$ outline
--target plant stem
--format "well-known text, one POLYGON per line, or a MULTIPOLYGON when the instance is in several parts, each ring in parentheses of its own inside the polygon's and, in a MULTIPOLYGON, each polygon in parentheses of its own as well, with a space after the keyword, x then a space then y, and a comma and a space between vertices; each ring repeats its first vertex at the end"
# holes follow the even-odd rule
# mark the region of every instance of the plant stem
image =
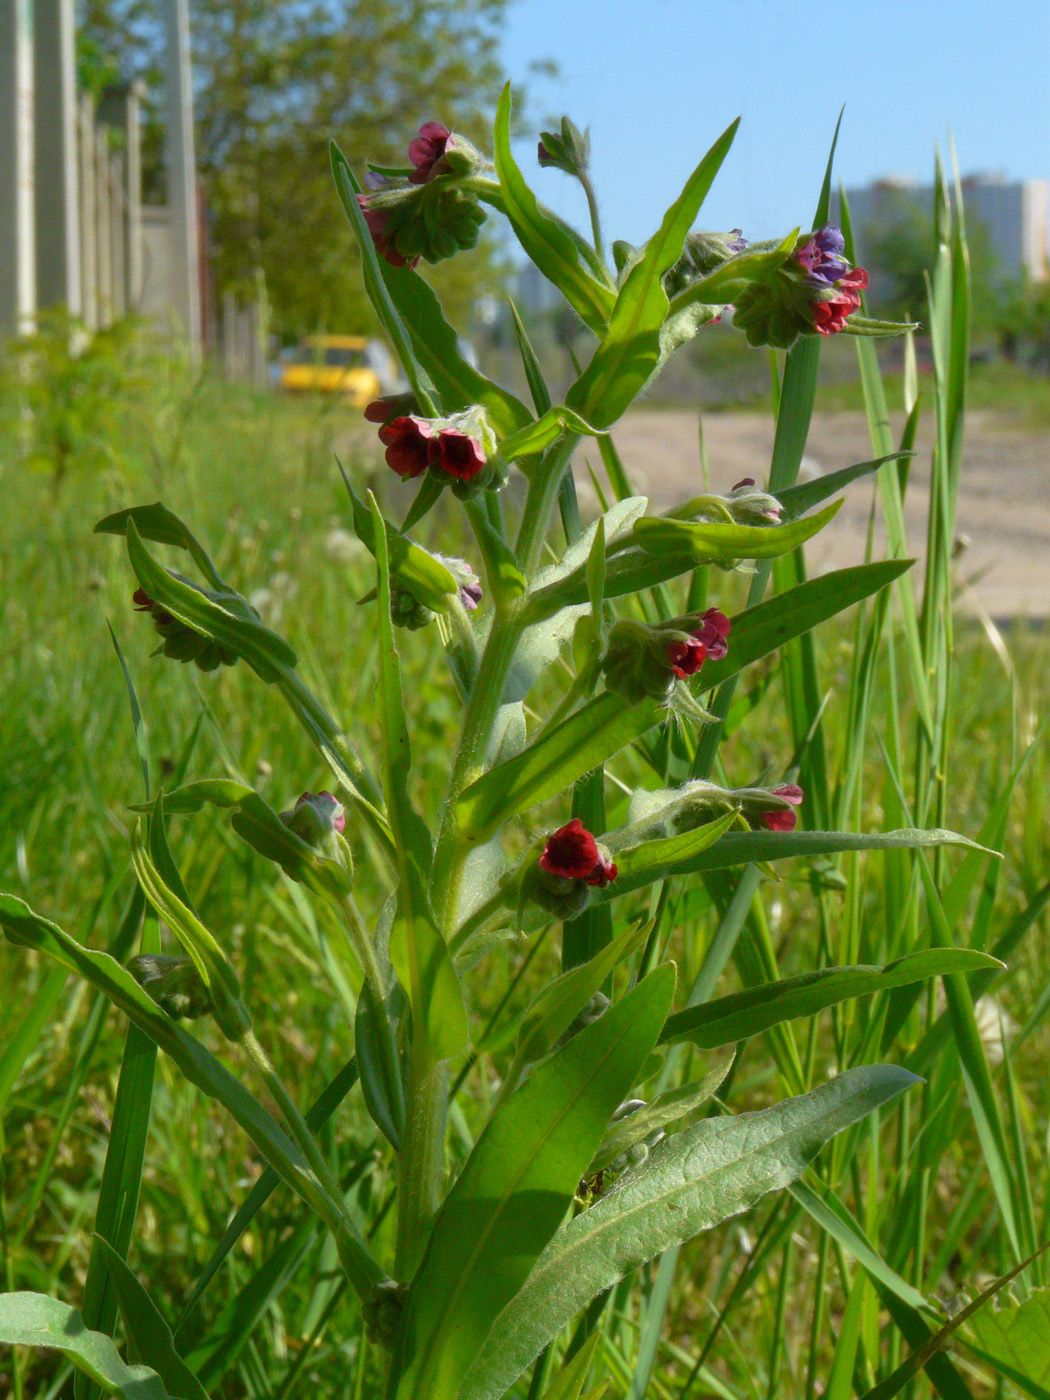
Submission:
POLYGON ((440 1206, 444 1179, 444 1138, 448 1082, 446 1062, 434 1061, 424 1035, 418 1035, 413 1045, 404 1136, 398 1159, 398 1211, 395 1274, 400 1280, 407 1281, 414 1273, 430 1234, 431 1226, 440 1206))
POLYGON ((581 172, 579 178, 586 196, 592 229, 592 233, 596 254, 602 263, 606 263, 606 258, 600 216, 596 197, 592 183, 588 175, 581 172))

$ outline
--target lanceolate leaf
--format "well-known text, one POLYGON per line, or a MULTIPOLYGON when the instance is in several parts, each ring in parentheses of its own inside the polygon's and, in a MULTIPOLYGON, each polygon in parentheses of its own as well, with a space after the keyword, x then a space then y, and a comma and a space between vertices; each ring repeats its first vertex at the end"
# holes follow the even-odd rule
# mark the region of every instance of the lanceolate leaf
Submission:
POLYGON ((671 1015, 660 1038, 664 1042, 688 1039, 701 1048, 712 1048, 751 1036, 782 1021, 811 1016, 840 1002, 939 976, 1003 966, 996 959, 975 950, 953 948, 925 950, 909 954, 884 967, 863 966, 828 968, 756 987, 671 1015))
POLYGON ((588 256, 577 234, 540 207, 512 156, 510 140, 511 97, 509 83, 501 94, 494 130, 494 155, 504 210, 523 248, 538 268, 563 294, 577 313, 596 334, 603 335, 613 308, 615 295, 611 287, 598 281, 587 264, 595 255, 588 256))
MULTIPOLYGON (((615 693, 600 694, 515 757, 493 768, 465 790, 457 806, 457 823, 472 839, 486 839, 508 818, 562 791, 669 715, 665 707, 654 700, 631 706, 615 693)), ((712 689, 753 662, 854 603, 880 590, 910 567, 910 561, 890 561, 838 571, 807 582, 732 619, 729 653, 725 659, 704 666, 694 690, 696 694, 712 689)))
POLYGON ((119 1396, 126 1400, 198 1400, 195 1392, 168 1392, 156 1371, 146 1366, 129 1366, 122 1360, 112 1339, 102 1333, 89 1330, 76 1310, 68 1304, 42 1294, 24 1292, 0 1294, 0 1344, 57 1350, 72 1362, 79 1372, 98 1384, 106 1395, 119 1396))
POLYGON ((705 523, 674 519, 645 517, 634 524, 633 539, 642 549, 654 554, 691 552, 697 561, 732 562, 744 559, 770 559, 789 552, 814 536, 833 518, 842 505, 840 500, 814 516, 783 525, 759 527, 717 522, 705 523))
POLYGON ((794 520, 810 509, 852 482, 876 471, 888 462, 907 458, 913 454, 906 451, 900 451, 852 465, 781 490, 778 494, 785 518, 789 521, 794 520))
POLYGON ((606 334, 580 378, 570 387, 565 403, 599 428, 607 428, 617 420, 651 377, 660 359, 660 332, 670 304, 660 281, 681 255, 684 240, 734 139, 738 119, 720 136, 688 180, 682 194, 665 215, 660 228, 646 246, 643 255, 632 268, 619 291, 606 334))
POLYGON ((379 267, 384 283, 408 331, 415 356, 427 372, 441 396, 441 407, 447 414, 475 405, 483 405, 496 432, 503 437, 525 427, 533 420, 524 404, 508 391, 491 381, 461 356, 456 331, 445 319, 440 302, 434 292, 419 274, 407 267, 397 268, 382 260, 379 267))
POLYGON ((133 521, 142 539, 187 549, 213 587, 220 588, 224 586, 206 552, 184 523, 159 501, 149 505, 124 509, 102 519, 94 526, 94 533, 108 533, 126 536, 128 522, 133 521))
POLYGON ((498 1400, 542 1347, 594 1297, 647 1260, 746 1209, 771 1190, 783 1188, 802 1174, 825 1141, 918 1082, 908 1071, 889 1066, 872 1066, 850 1070, 806 1095, 756 1113, 705 1120, 658 1145, 642 1165, 626 1173, 608 1195, 563 1227, 540 1257, 523 1288, 499 1316, 461 1390, 459 1400, 498 1400))
POLYGON ((568 1208, 581 1175, 601 1139, 609 1117, 626 1094, 653 1047, 674 989, 674 967, 666 963, 551 1057, 497 1111, 477 1143, 439 1216, 423 1261, 414 1280, 403 1328, 404 1345, 397 1350, 408 1359, 395 1393, 402 1400, 425 1395, 430 1400, 455 1400, 462 1379, 501 1308, 513 1298, 568 1208))
POLYGON ((898 831, 877 833, 734 831, 728 832, 712 845, 698 854, 672 862, 638 876, 628 873, 592 895, 594 902, 614 898, 659 878, 789 858, 812 858, 849 851, 926 848, 948 845, 972 848, 976 844, 965 836, 943 829, 922 830, 907 828, 898 831))
POLYGON ((139 1356, 157 1372, 170 1394, 184 1400, 209 1400, 204 1387, 175 1350, 172 1334, 165 1320, 145 1289, 122 1257, 103 1240, 98 1239, 98 1245, 116 1293, 125 1328, 139 1356))

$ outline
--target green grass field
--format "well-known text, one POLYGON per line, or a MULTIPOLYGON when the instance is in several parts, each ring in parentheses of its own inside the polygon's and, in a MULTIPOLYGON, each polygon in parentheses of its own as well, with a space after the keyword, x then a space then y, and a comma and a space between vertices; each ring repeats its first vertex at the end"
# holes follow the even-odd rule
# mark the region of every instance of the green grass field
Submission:
MULTIPOLYGON (((999 637, 961 620, 949 634, 950 690, 940 707, 947 743, 919 743, 906 630, 892 613, 874 659, 864 654, 871 609, 816 633, 826 802, 861 831, 913 824, 904 804, 923 802, 914 824, 937 822, 1003 850, 1001 863, 942 850, 928 861, 947 911, 943 927, 912 853, 874 853, 788 869, 738 910, 734 955, 715 984, 720 995, 767 975, 786 977, 828 963, 886 963, 946 930, 957 943, 1002 949, 1008 966, 971 1022, 933 992, 856 1003, 747 1041, 725 1092, 734 1106, 756 1108, 860 1058, 920 1063, 926 1079, 888 1136, 874 1131, 850 1160, 829 1150, 808 1187, 835 1190, 847 1217, 836 1234, 818 1230, 797 1197, 780 1196, 681 1249, 674 1289, 655 1263, 640 1294, 616 1293, 606 1323, 609 1395, 628 1395, 640 1353, 652 1348, 651 1397, 859 1395, 908 1353, 894 1287, 855 1266, 860 1229, 893 1276, 944 1302, 974 1293, 1050 1234, 1046 1149, 1050 1113, 1048 760, 1040 726, 1050 711, 1050 633, 1020 626, 999 637), (863 1346, 855 1378, 840 1336, 852 1327, 863 1346)), ((377 748, 374 604, 357 605, 375 581, 371 558, 355 543, 334 452, 357 481, 375 480, 380 460, 350 412, 173 375, 126 406, 111 461, 61 483, 21 465, 23 427, 8 422, 0 448, 5 507, 0 526, 0 884, 89 944, 107 946, 130 898, 129 806, 145 797, 126 687, 107 622, 123 654, 144 716, 152 785, 205 775, 242 777, 279 810, 327 781, 317 756, 281 701, 241 664, 209 675, 149 655, 156 637, 130 602, 134 583, 121 539, 91 534, 94 521, 122 505, 160 499, 192 526, 220 568, 297 651, 302 674, 364 753, 377 748)), ((81 1297, 126 1025, 83 984, 20 950, 0 943, 4 1287, 81 1297)), ((287 1192, 279 1191, 241 1237, 180 1335, 215 1396, 363 1396, 381 1393, 330 1243, 287 1192)), ((173 826, 178 863, 203 915, 233 956, 275 1063, 305 1106, 349 1056, 359 974, 340 933, 212 817, 173 826)), ((201 1099, 160 1056, 131 1261, 171 1323, 177 1320, 227 1222, 261 1172, 253 1149, 212 1102, 201 1099)), ((446 732, 457 706, 434 628, 399 635, 420 805, 431 814, 447 768, 446 732)), ((791 752, 793 730, 783 671, 759 665, 738 692, 720 762, 734 784, 758 780, 791 752)), ((353 1093, 321 1138, 381 1242, 391 1175, 353 1093)), ((699 882, 674 905, 666 947, 688 987, 731 922, 715 890, 699 882)), ((476 1012, 482 1027, 506 994, 518 1010, 557 966, 554 934, 490 954, 476 1012)), ((452 1118, 452 1157, 462 1154, 497 1082, 503 1047, 495 1044, 466 1078, 452 1118)), ((0 1395, 54 1396, 69 1380, 59 1359, 25 1353, 0 1362, 0 1395)), ((971 404, 1004 401, 1045 421, 1045 398, 992 371, 974 374, 971 404)), ((952 1362, 974 1397, 1005 1393, 988 1366, 962 1348, 952 1362)), ((610 818, 624 788, 653 778, 639 755, 610 763, 610 818)), ((429 517, 423 541, 454 553, 465 547, 452 512, 429 517)), ((357 855, 359 904, 374 910, 382 890, 364 845, 357 855)), ((831 388, 817 408, 859 408, 859 387, 831 388)), ((705 1055, 688 1050, 674 1067, 678 1083, 705 1071, 705 1055)), ((741 606, 749 580, 728 575, 718 605, 741 606)), ((1046 1283, 1048 1267, 1037 1262, 1028 1282, 1046 1283)), ((199 1031, 224 1056, 216 1031, 199 1031)))

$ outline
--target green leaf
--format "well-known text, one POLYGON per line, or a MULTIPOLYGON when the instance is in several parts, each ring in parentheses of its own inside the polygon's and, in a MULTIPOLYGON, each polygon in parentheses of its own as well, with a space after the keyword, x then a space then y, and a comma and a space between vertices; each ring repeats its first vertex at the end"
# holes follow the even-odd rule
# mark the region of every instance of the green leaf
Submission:
POLYGON ((888 462, 909 458, 913 453, 906 451, 899 451, 852 465, 781 490, 777 496, 787 520, 793 521, 810 509, 852 482, 876 471, 888 462))
MULTIPOLYGON (((441 613, 447 612, 451 598, 457 595, 459 586, 454 576, 444 564, 398 531, 395 527, 384 521, 390 576, 395 578, 426 607, 441 613)), ((369 508, 356 494, 346 472, 339 463, 345 486, 350 497, 354 528, 359 538, 373 556, 377 558, 376 529, 372 513, 369 508)))
POLYGON ((588 961, 564 973, 542 990, 530 1005, 522 1018, 514 1061, 507 1075, 511 1088, 515 1087, 521 1070, 527 1065, 543 1059, 619 963, 626 961, 644 940, 649 926, 642 925, 628 928, 588 961))
MULTIPOLYGON (((630 706, 616 693, 601 693, 510 760, 493 767, 464 791, 457 805, 456 820, 464 834, 475 840, 489 838, 507 818, 559 793, 668 716, 667 709, 656 700, 630 706)), ((890 561, 837 571, 798 586, 733 618, 729 653, 725 659, 705 665, 692 693, 706 692, 800 634, 889 584, 910 566, 911 561, 890 561)))
POLYGON ((570 1205, 580 1176, 601 1140, 607 1121, 626 1094, 653 1047, 674 990, 674 966, 666 963, 540 1066, 493 1115, 444 1204, 413 1285, 398 1352, 407 1358, 395 1393, 400 1397, 428 1396, 429 1400, 455 1400, 460 1384, 499 1311, 515 1296, 570 1205))
MULTIPOLYGON (((566 1365, 554 1383, 544 1392, 543 1400, 578 1400, 589 1369, 602 1338, 601 1329, 596 1329, 580 1349, 566 1365)), ((598 1400, 607 1387, 607 1381, 588 1394, 587 1400, 598 1400)))
POLYGON ((595 257, 575 232, 540 206, 525 180, 513 157, 510 140, 511 95, 509 82, 501 93, 494 129, 494 156, 504 210, 522 247, 542 274, 557 287, 584 322, 599 336, 603 334, 613 310, 614 294, 612 288, 599 282, 592 274, 595 257))
POLYGON ((121 1396, 126 1400, 197 1400, 196 1393, 167 1392, 158 1373, 146 1366, 124 1364, 111 1337, 87 1328, 78 1312, 69 1305, 42 1294, 23 1292, 0 1294, 0 1343, 55 1350, 66 1356, 81 1373, 100 1386, 106 1395, 121 1396))
POLYGON ((581 436, 599 436, 601 430, 593 427, 571 409, 559 404, 549 409, 537 421, 532 421, 505 439, 499 446, 499 455, 509 462, 528 455, 540 452, 556 440, 563 432, 570 431, 581 436))
POLYGON ((1009 1299, 996 1308, 983 1308, 971 1317, 961 1339, 985 1360, 1031 1395, 1043 1400, 1050 1400, 1050 1288, 1032 1289, 1025 1301, 1009 1299))
POLYGON ((133 522, 142 539, 186 549, 213 586, 220 589, 224 586, 204 548, 180 519, 158 501, 149 505, 124 509, 107 516, 95 525, 93 533, 107 533, 126 536, 129 521, 133 522))
POLYGON ((236 1041, 251 1024, 251 1018, 242 997, 239 980, 229 958, 211 933, 191 909, 177 873, 174 881, 165 878, 158 868, 158 863, 174 870, 164 831, 163 796, 159 796, 149 824, 149 849, 144 836, 141 818, 136 820, 131 839, 131 856, 136 875, 147 899, 162 920, 168 925, 192 960, 209 994, 215 1019, 225 1035, 236 1041), (160 853, 155 864, 154 852, 160 853))
POLYGON ((682 862, 690 860, 719 841, 737 820, 737 812, 733 810, 709 822, 674 836, 650 840, 622 849, 611 844, 610 848, 616 856, 617 882, 622 878, 634 889, 664 878, 678 869, 682 862))
POLYGON ((543 1346, 593 1298, 652 1257, 749 1208, 767 1192, 785 1187, 803 1172, 826 1141, 919 1081, 905 1071, 893 1066, 868 1066, 848 1071, 806 1095, 759 1112, 705 1120, 659 1144, 642 1165, 626 1173, 604 1198, 563 1227, 540 1256, 523 1288, 498 1317, 460 1391, 460 1400, 498 1400, 543 1346))
POLYGON ((142 544, 134 519, 127 520, 126 540, 129 557, 136 576, 149 597, 194 631, 232 649, 267 683, 278 681, 281 671, 296 666, 296 654, 284 640, 264 626, 241 595, 228 591, 223 594, 221 603, 208 598, 195 586, 176 577, 154 560, 142 544))
POLYGON ((972 848, 977 844, 961 834, 938 828, 923 830, 907 828, 896 831, 868 833, 814 832, 729 831, 700 853, 665 864, 656 878, 648 872, 641 877, 629 872, 591 896, 596 901, 614 898, 659 878, 790 858, 812 858, 849 851, 922 848, 948 845, 972 848))
POLYGON ((468 1023, 461 985, 448 949, 438 929, 429 903, 428 886, 432 852, 431 833, 412 803, 409 787, 411 752, 390 610, 390 578, 389 531, 374 499, 370 496, 378 585, 379 711, 383 735, 385 791, 399 874, 397 910, 390 938, 390 958, 410 1001, 414 1023, 428 1039, 434 1059, 447 1059, 459 1053, 468 1040, 468 1023))
POLYGON ((704 1050, 747 1038, 781 1022, 810 1016, 844 1001, 941 976, 1003 966, 999 961, 975 950, 952 948, 925 950, 909 954, 883 967, 861 966, 827 968, 776 982, 768 983, 685 1010, 670 1017, 661 1036, 661 1043, 687 1039, 704 1050))
POLYGON ((716 562, 730 563, 743 559, 772 559, 789 552, 809 540, 828 524, 843 504, 840 500, 814 516, 775 526, 746 526, 726 522, 706 523, 667 518, 646 517, 636 522, 632 539, 644 550, 652 554, 677 553, 692 553, 695 563, 716 562))
POLYGON ((713 1068, 700 1080, 680 1087, 661 1095, 629 1115, 612 1122, 585 1174, 589 1176, 609 1166, 628 1149, 659 1131, 668 1133, 688 1127, 706 1106, 728 1074, 735 1052, 731 1051, 717 1059, 713 1068))
POLYGON ((530 425, 532 417, 525 405, 511 393, 489 379, 461 357, 457 333, 446 320, 438 297, 419 274, 407 267, 393 267, 383 259, 378 262, 381 276, 410 336, 415 357, 424 368, 440 394, 442 411, 447 414, 475 405, 483 405, 498 436, 506 437, 530 425))
POLYGON ((138 1354, 159 1376, 170 1394, 184 1400, 209 1400, 204 1387, 175 1350, 172 1334, 164 1318, 124 1259, 101 1238, 96 1236, 111 1281, 115 1289, 126 1331, 138 1354))
POLYGON ((670 306, 660 279, 681 256, 684 240, 732 143, 740 119, 736 120, 717 140, 690 177, 677 201, 667 210, 659 230, 647 244, 641 258, 633 265, 617 295, 607 331, 586 369, 566 394, 566 404, 599 428, 607 428, 618 419, 650 379, 660 360, 660 331, 670 306))

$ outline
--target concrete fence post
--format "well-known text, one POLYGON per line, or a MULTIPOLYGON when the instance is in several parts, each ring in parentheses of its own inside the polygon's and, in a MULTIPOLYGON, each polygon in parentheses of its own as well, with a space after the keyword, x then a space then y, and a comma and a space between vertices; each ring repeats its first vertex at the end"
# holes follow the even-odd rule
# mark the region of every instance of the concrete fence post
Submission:
POLYGON ((0 339, 30 328, 35 307, 35 263, 33 163, 34 132, 32 38, 32 0, 0 0, 0 192, 0 339))
POLYGON ((81 313, 81 258, 79 212, 79 160, 75 77, 73 0, 34 0, 35 174, 36 268, 38 306, 65 306, 74 316, 81 313))
POLYGON ((112 277, 109 146, 107 128, 96 123, 94 138, 95 144, 96 281, 99 326, 104 328, 110 325, 113 319, 113 300, 112 277))
POLYGON ((94 104, 89 94, 82 94, 79 101, 78 118, 80 226, 82 319, 90 330, 98 329, 99 323, 97 252, 95 145, 95 123, 94 104))

